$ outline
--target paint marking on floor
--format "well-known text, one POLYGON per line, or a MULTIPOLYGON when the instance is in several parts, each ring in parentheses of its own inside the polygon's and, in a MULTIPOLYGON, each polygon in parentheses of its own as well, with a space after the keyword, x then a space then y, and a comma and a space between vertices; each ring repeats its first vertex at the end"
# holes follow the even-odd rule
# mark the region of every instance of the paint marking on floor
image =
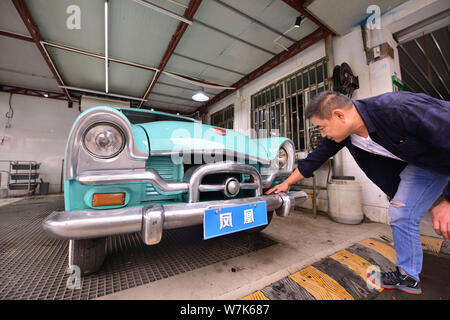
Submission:
POLYGON ((312 295, 318 300, 355 300, 338 282, 324 273, 312 266, 309 266, 289 276, 293 280, 308 291, 312 295))
POLYGON ((241 299, 242 300, 270 300, 259 290, 241 299))
POLYGON ((443 239, 426 236, 422 236, 421 234, 421 241, 423 250, 428 251, 430 251, 435 253, 439 253, 440 252, 444 241, 443 239))
MULTIPOLYGON (((365 259, 344 249, 330 256, 333 259, 340 263, 345 265, 354 272, 362 278, 362 279, 367 280, 367 274, 369 269, 372 264, 365 259)), ((380 292, 383 290, 380 288, 375 288, 380 292)))
POLYGON ((394 264, 396 263, 397 256, 394 248, 391 246, 383 242, 373 239, 366 239, 362 241, 359 243, 377 252, 385 257, 389 260, 394 264))

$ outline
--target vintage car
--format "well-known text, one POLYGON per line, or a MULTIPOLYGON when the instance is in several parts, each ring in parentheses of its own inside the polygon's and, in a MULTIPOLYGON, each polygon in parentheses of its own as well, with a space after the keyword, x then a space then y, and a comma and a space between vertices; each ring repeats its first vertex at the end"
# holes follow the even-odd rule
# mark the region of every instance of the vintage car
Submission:
POLYGON ((261 139, 253 139, 232 130, 206 125, 190 118, 155 111, 127 108, 96 107, 87 110, 79 115, 71 130, 66 147, 64 189, 65 211, 54 212, 43 221, 43 227, 48 235, 61 239, 69 240, 69 266, 78 266, 83 275, 93 273, 101 267, 106 251, 106 236, 139 232, 145 245, 153 245, 159 243, 163 235, 163 230, 203 224, 205 239, 245 230, 260 230, 269 224, 274 211, 280 216, 286 216, 294 206, 295 201, 308 198, 304 191, 264 195, 263 191, 281 181, 294 171, 295 157, 294 145, 288 138, 276 137, 261 139))

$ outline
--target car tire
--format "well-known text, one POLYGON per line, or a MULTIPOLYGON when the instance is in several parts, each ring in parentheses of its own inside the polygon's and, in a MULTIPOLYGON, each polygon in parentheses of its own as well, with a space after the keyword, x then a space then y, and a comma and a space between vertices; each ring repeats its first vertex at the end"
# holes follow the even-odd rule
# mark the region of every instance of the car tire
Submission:
POLYGON ((94 239, 70 240, 69 243, 69 267, 76 266, 80 268, 81 275, 88 275, 98 271, 103 263, 106 253, 106 238, 98 238, 94 239))
POLYGON ((269 211, 271 212, 267 212, 267 217, 268 223, 266 225, 254 228, 245 231, 248 233, 257 233, 262 231, 266 228, 268 227, 271 222, 274 212, 275 211, 269 211))

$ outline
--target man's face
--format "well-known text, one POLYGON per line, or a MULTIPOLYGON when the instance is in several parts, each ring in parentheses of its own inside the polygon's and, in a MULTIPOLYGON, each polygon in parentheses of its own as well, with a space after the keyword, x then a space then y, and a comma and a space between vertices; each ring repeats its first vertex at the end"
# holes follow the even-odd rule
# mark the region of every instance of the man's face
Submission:
POLYGON ((312 122, 317 128, 320 132, 322 136, 334 141, 338 143, 342 141, 347 138, 350 134, 350 126, 348 114, 346 110, 338 109, 333 110, 331 119, 322 119, 314 116, 310 118, 312 122))

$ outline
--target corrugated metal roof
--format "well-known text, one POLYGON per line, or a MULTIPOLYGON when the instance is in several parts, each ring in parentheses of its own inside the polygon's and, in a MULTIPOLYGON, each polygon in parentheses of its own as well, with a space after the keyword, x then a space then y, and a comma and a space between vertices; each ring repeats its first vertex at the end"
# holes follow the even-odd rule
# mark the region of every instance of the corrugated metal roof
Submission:
MULTIPOLYGON (((317 25, 308 19, 303 22, 301 28, 291 29, 299 12, 281 0, 203 0, 195 13, 192 23, 187 28, 163 71, 179 73, 189 77, 226 86, 232 85, 283 51, 282 47, 274 43, 275 39, 290 29, 278 42, 287 47, 318 29, 317 25)), ((105 91, 105 61, 101 58, 105 53, 104 24, 104 0, 24 0, 44 40, 76 48, 101 55, 97 58, 46 46, 49 54, 65 85, 101 91, 105 91), (67 29, 66 22, 70 15, 66 9, 71 5, 79 6, 81 15, 81 28, 73 30, 67 29)), ((109 0, 109 56, 148 67, 158 68, 180 21, 131 0, 109 0)), ((0 37, 0 84, 20 85, 60 92, 52 75, 34 43, 0 37), (8 67, 14 70, 5 71, 8 67)), ((156 82, 144 106, 190 113, 202 104, 191 100, 194 91, 201 89, 200 85, 172 78, 163 73, 156 82)), ((144 97, 156 72, 109 61, 109 92, 138 97, 144 97)), ((308 7, 323 21, 338 29, 356 23, 356 19, 366 16, 365 11, 368 1, 345 1, 345 5, 340 2, 339 6, 346 15, 339 14, 339 9, 322 0, 316 0, 308 7), (345 25, 340 25, 341 20, 345 20, 345 25)), ((10 1, 0 1, 0 29, 28 35, 28 31, 10 1)), ((145 0, 182 17, 192 0, 145 0)), ((392 2, 381 0, 383 10, 403 2, 399 0, 392 2)), ((205 88, 211 98, 220 93, 223 89, 205 88)))

